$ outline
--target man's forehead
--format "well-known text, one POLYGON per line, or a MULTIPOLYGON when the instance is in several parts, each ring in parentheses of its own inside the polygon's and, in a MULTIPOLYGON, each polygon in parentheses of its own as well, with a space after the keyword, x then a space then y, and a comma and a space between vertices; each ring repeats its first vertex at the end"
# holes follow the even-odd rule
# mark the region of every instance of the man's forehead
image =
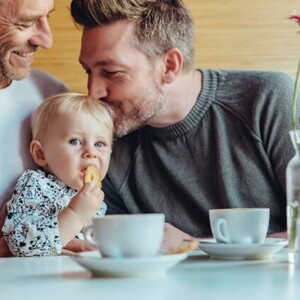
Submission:
POLYGON ((81 46, 80 58, 84 58, 84 60, 100 60, 102 64, 110 64, 121 63, 125 58, 127 52, 136 52, 137 50, 133 48, 132 40, 134 39, 132 26, 125 24, 121 21, 114 24, 103 26, 96 27, 92 28, 85 28, 82 33, 81 46), (124 25, 126 26, 119 26, 124 25))
POLYGON ((54 0, 0 0, 0 17, 12 17, 17 19, 28 18, 28 17, 32 18, 36 18, 41 17, 47 15, 54 10, 54 0))
POLYGON ((108 25, 92 27, 93 28, 84 28, 82 34, 82 42, 89 44, 115 44, 120 43, 127 44, 126 42, 132 43, 131 41, 135 36, 135 29, 134 25, 126 20, 121 20, 108 25))

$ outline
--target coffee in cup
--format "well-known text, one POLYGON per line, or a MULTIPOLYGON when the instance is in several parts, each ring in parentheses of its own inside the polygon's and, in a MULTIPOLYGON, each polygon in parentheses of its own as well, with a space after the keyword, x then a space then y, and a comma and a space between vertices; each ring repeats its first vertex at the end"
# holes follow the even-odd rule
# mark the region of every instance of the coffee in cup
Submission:
POLYGON ((213 235, 217 242, 222 243, 241 244, 262 243, 266 237, 269 225, 269 221, 270 213, 269 208, 229 208, 227 209, 213 209, 209 210, 209 214, 210 224, 213 235))
POLYGON ((112 257, 116 258, 127 257, 145 257, 154 256, 158 254, 160 250, 164 232, 164 224, 165 218, 164 214, 152 213, 147 214, 109 215, 93 219, 92 224, 85 229, 84 234, 86 241, 97 248, 103 257, 112 257))

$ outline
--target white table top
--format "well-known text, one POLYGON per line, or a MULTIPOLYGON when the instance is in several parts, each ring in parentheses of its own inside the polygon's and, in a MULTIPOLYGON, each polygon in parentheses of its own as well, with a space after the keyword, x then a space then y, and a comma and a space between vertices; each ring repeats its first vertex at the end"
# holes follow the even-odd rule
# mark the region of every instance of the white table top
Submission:
POLYGON ((92 278, 91 273, 66 256, 55 257, 11 258, 0 258, 0 299, 4 300, 27 299, 55 300, 82 299, 99 299, 108 300, 112 299, 133 300, 162 300, 219 299, 223 300, 228 299, 280 300, 291 299, 300 299, 300 266, 287 263, 287 251, 283 249, 269 260, 251 261, 226 261, 209 259, 202 251, 198 251, 196 255, 190 257, 173 268, 164 277, 134 278, 92 278))

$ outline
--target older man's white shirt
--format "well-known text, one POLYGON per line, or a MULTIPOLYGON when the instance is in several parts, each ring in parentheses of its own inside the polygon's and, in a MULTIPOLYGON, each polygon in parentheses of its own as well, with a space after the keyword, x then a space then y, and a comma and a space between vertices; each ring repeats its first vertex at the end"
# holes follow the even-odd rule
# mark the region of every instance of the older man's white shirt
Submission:
POLYGON ((10 198, 17 180, 24 170, 30 168, 35 168, 35 166, 29 152, 29 146, 31 137, 30 128, 30 117, 33 112, 45 98, 55 94, 67 91, 66 86, 60 81, 49 74, 36 70, 32 70, 30 75, 25 79, 18 81, 14 81, 7 87, 0 90, 0 181, 0 208, 10 198))

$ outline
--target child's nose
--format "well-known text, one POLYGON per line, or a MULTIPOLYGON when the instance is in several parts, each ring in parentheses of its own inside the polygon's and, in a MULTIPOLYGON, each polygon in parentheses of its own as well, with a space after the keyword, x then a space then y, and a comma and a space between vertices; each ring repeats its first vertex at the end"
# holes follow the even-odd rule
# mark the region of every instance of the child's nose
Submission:
POLYGON ((90 150, 86 150, 83 155, 84 158, 96 158, 96 153, 94 151, 90 150))

